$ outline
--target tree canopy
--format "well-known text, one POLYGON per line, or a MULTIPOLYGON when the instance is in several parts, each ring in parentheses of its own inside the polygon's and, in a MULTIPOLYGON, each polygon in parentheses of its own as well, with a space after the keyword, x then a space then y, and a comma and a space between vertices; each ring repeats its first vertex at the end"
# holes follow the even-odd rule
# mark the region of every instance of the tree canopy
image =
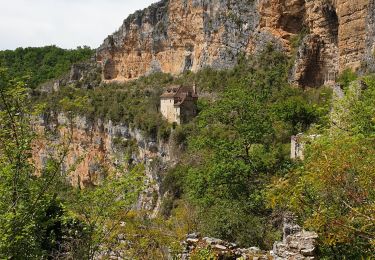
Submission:
POLYGON ((93 50, 86 46, 71 50, 62 49, 55 46, 47 46, 45 47, 40 47, 18 48, 14 50, 8 50, 0 51, 0 67, 8 68, 8 73, 11 78, 22 78, 27 77, 27 86, 33 88, 37 87, 40 84, 48 80, 57 78, 58 77, 69 71, 72 64, 84 61, 90 58, 93 54, 93 50))

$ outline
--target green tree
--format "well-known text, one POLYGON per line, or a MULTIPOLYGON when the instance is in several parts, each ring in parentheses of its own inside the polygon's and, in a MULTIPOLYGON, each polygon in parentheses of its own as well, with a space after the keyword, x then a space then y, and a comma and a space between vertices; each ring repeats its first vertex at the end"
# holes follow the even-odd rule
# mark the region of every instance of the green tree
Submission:
POLYGON ((90 58, 93 54, 93 50, 86 46, 84 47, 79 47, 74 50, 66 50, 53 46, 45 46, 47 47, 35 48, 18 48, 14 51, 10 50, 0 51, 0 67, 4 67, 8 69, 8 72, 11 78, 19 78, 28 75, 30 78, 27 83, 28 87, 34 88, 45 81, 56 78, 68 72, 72 64, 84 61, 90 58))
POLYGON ((1 201, 0 206, 0 231, 1 235, 0 244, 0 258, 26 259, 39 258, 50 253, 58 245, 54 242, 48 246, 44 243, 46 238, 56 241, 60 239, 58 226, 61 220, 59 201, 54 191, 58 184, 59 162, 52 160, 48 160, 40 176, 36 176, 31 155, 32 145, 35 135, 31 128, 30 118, 31 112, 24 83, 10 80, 5 69, 1 69, 0 82, 0 186, 1 201))
POLYGON ((325 130, 323 135, 308 146, 305 161, 298 163, 296 167, 283 177, 275 180, 269 188, 268 201, 272 207, 293 211, 299 216, 305 228, 317 231, 320 236, 321 250, 322 255, 331 258, 336 254, 349 259, 357 259, 363 257, 372 257, 375 249, 375 195, 373 187, 375 179, 374 169, 373 165, 375 161, 374 152, 374 114, 375 110, 374 99, 375 79, 369 75, 360 81, 351 82, 347 89, 344 97, 335 99, 332 107, 331 118, 331 127, 325 130))
POLYGON ((124 231, 124 225, 129 221, 131 212, 135 204, 143 184, 144 169, 143 165, 138 165, 129 172, 125 173, 109 174, 108 178, 99 186, 81 190, 69 191, 74 194, 66 196, 71 198, 67 202, 67 206, 74 218, 80 220, 84 227, 84 236, 72 241, 67 245, 70 249, 70 253, 74 258, 89 259, 93 259, 101 254, 104 255, 111 251, 121 251, 121 246, 123 241, 120 240, 120 236, 126 238, 127 234, 124 231))
MULTIPOLYGON (((34 112, 38 115, 40 111, 34 111, 29 99, 27 90, 22 82, 10 80, 6 70, 0 69, 0 85, 0 218, 0 258, 11 259, 37 259, 72 256, 81 259, 92 259, 99 253, 103 253, 119 244, 118 237, 122 222, 126 221, 127 215, 133 207, 143 183, 143 175, 144 169, 141 165, 136 167, 130 172, 126 174, 120 169, 108 175, 108 179, 96 188, 81 190, 73 189, 66 181, 65 177, 69 172, 62 174, 61 167, 69 150, 68 145, 61 147, 54 145, 53 152, 44 162, 41 168, 37 168, 33 154, 34 145, 38 138, 44 138, 34 132, 32 119, 34 112)), ((82 102, 67 102, 70 107, 76 109, 82 102)))
POLYGON ((330 256, 335 254, 352 259, 361 257, 371 256, 375 249, 375 195, 373 187, 375 178, 373 167, 375 160, 375 148, 373 139, 359 139, 341 135, 334 138, 322 138, 311 146, 304 165, 291 172, 283 178, 274 183, 271 188, 268 198, 272 206, 281 206, 298 214, 304 223, 304 227, 319 232, 322 250, 326 250, 330 256))
MULTIPOLYGON (((208 79, 216 82, 218 75, 225 75, 223 83, 227 85, 211 99, 200 101, 200 112, 195 122, 176 130, 186 132, 183 142, 187 148, 187 152, 177 169, 168 173, 163 188, 173 197, 178 200, 187 198, 197 209, 200 222, 198 228, 202 233, 238 243, 244 246, 259 246, 263 248, 270 248, 279 235, 271 210, 266 207, 263 194, 272 176, 284 174, 293 165, 289 158, 290 136, 308 128, 313 124, 327 124, 323 119, 329 111, 327 104, 330 95, 324 96, 326 91, 306 91, 289 86, 287 82, 289 64, 287 58, 269 46, 257 57, 243 58, 235 68, 221 73, 208 71, 208 79), (171 181, 179 178, 179 181, 171 181)), ((165 212, 172 211, 176 204, 169 201, 165 212)), ((195 76, 199 79, 205 72, 194 75, 183 75, 188 78, 195 76)), ((211 88, 210 83, 206 82, 207 88, 211 88)))

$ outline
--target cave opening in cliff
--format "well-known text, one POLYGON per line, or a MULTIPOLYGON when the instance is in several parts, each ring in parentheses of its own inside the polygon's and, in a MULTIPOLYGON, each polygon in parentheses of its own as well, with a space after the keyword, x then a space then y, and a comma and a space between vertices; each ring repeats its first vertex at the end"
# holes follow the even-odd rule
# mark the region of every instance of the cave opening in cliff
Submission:
POLYGON ((193 60, 191 55, 189 55, 185 57, 185 62, 183 70, 184 72, 186 71, 190 71, 192 69, 193 65, 193 60))
POLYGON ((285 31, 292 34, 299 34, 302 30, 304 26, 304 19, 306 15, 306 11, 305 2, 304 0, 294 0, 293 6, 286 12, 281 12, 278 21, 278 26, 284 30, 285 31))
POLYGON ((117 73, 115 63, 113 60, 109 60, 109 59, 104 62, 103 71, 103 75, 105 80, 109 80, 113 79, 117 77, 117 73))
POLYGON ((303 17, 301 13, 301 16, 297 16, 283 15, 282 16, 280 20, 280 24, 281 28, 290 33, 296 34, 300 33, 303 27, 303 17))
POLYGON ((338 37, 339 23, 339 19, 336 11, 334 6, 329 4, 327 4, 323 6, 323 13, 328 24, 328 30, 330 34, 331 42, 337 44, 338 42, 338 37))
POLYGON ((311 38, 307 46, 308 46, 306 51, 307 55, 305 56, 306 60, 305 70, 302 76, 299 81, 299 84, 303 86, 312 87, 321 86, 324 82, 324 77, 322 72, 323 70, 322 53, 324 44, 321 38, 316 36, 311 38))

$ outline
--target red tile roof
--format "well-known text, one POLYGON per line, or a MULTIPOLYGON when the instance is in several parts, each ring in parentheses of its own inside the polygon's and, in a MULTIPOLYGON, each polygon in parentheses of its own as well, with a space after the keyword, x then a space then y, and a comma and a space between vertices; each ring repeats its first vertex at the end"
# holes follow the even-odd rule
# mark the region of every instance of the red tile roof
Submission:
POLYGON ((181 105, 183 102, 189 99, 194 100, 195 100, 199 97, 195 91, 195 87, 189 86, 170 86, 161 96, 162 99, 174 99, 174 105, 177 106, 181 105))

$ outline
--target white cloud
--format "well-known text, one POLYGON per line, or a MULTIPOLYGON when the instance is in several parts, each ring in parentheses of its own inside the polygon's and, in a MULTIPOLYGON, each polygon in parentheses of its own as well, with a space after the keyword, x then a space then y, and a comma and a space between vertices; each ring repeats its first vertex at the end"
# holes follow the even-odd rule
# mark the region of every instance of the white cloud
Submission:
POLYGON ((0 49, 14 49, 18 47, 41 46, 54 44, 64 48, 72 48, 85 45, 95 48, 99 46, 106 36, 117 30, 127 16, 135 11, 146 7, 158 0, 0 0, 0 49))

